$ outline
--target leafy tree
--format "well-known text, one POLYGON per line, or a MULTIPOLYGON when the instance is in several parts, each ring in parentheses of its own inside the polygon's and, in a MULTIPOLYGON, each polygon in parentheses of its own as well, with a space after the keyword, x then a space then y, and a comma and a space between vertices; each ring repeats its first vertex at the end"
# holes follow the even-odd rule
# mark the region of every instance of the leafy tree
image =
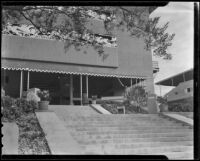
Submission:
MULTIPOLYGON (((166 32, 169 23, 168 22, 164 25, 158 28, 159 17, 147 20, 145 14, 155 7, 135 7, 113 6, 45 6, 3 6, 2 13, 2 32, 6 31, 9 26, 18 26, 25 23, 32 27, 29 29, 35 29, 36 31, 33 35, 37 33, 38 35, 45 36, 43 35, 50 36, 55 39, 65 41, 65 49, 67 49, 73 44, 77 50, 80 50, 79 47, 84 45, 88 46, 88 45, 92 46, 97 50, 99 54, 104 54, 103 49, 105 42, 97 41, 97 38, 105 38, 105 36, 99 35, 94 33, 88 28, 87 24, 89 20, 93 17, 99 17, 104 23, 104 27, 106 31, 109 36, 114 36, 114 31, 118 29, 122 30, 127 29, 132 37, 143 38, 145 42, 145 50, 153 50, 154 55, 162 57, 165 59, 171 59, 171 54, 167 52, 167 48, 172 45, 172 40, 176 34, 170 34, 166 32)), ((116 41, 110 38, 109 43, 115 42, 116 41)), ((9 34, 17 34, 10 31, 9 31, 9 34)))

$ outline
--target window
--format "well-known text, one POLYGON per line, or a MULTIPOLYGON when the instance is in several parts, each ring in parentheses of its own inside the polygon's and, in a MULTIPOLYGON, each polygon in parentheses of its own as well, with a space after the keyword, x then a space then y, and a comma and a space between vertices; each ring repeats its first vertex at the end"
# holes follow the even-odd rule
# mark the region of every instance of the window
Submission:
POLYGON ((185 91, 185 93, 190 93, 191 92, 191 88, 186 88, 185 91))

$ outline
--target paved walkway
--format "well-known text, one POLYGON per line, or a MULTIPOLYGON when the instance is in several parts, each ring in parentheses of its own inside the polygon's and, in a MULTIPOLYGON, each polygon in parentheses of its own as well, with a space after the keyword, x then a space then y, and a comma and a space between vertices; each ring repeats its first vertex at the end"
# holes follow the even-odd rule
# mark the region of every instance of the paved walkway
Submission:
POLYGON ((73 138, 68 130, 64 125, 64 124, 57 116, 54 112, 50 112, 46 111, 47 112, 42 111, 44 112, 36 112, 36 115, 41 126, 46 136, 45 136, 47 140, 51 153, 51 154, 55 155, 59 155, 78 154, 82 154, 82 151, 79 145, 73 138))
POLYGON ((45 137, 46 137, 51 153, 54 155, 81 154, 83 154, 83 151, 79 144, 74 139, 71 135, 71 128, 67 126, 65 125, 67 125, 65 121, 68 120, 74 121, 73 120, 68 118, 74 118, 91 115, 100 115, 95 110, 88 106, 80 106, 60 105, 49 105, 49 111, 38 111, 37 110, 36 115, 40 124, 46 135, 45 137))

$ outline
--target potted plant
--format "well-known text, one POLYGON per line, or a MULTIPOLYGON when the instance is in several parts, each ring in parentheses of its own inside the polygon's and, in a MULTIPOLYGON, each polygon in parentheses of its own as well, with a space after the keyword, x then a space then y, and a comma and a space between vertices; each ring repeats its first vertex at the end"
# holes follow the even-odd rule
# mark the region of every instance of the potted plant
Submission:
POLYGON ((49 101, 50 95, 48 90, 41 90, 37 92, 38 96, 40 97, 40 101, 38 103, 39 110, 48 110, 49 101))
POLYGON ((92 104, 96 104, 97 95, 93 95, 92 98, 92 104))

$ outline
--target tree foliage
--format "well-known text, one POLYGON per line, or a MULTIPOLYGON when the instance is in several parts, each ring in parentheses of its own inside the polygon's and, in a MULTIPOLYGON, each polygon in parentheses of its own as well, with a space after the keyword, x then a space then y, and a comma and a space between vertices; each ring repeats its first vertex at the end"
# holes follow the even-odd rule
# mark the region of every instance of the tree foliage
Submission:
POLYGON ((79 50, 79 47, 84 45, 88 46, 89 45, 93 46, 97 51, 98 49, 99 54, 103 54, 103 47, 105 43, 102 39, 108 39, 109 43, 113 44, 114 40, 112 38, 113 36, 114 38, 116 29, 125 30, 125 29, 129 32, 131 36, 139 38, 143 38, 145 42, 145 46, 144 46, 146 50, 153 50, 154 55, 162 57, 165 59, 171 59, 171 54, 167 52, 167 48, 172 45, 172 40, 176 34, 170 34, 166 32, 169 23, 168 22, 164 25, 158 28, 159 17, 149 19, 147 13, 149 13, 150 7, 134 7, 112 6, 44 6, 3 6, 2 15, 2 31, 6 31, 9 25, 13 26, 20 25, 25 23, 31 26, 35 29, 38 35, 45 36, 51 36, 55 39, 65 41, 65 47, 66 49, 73 45, 79 50), (107 33, 111 38, 96 34, 92 30, 88 28, 87 23, 92 18, 98 18, 102 20, 104 24, 104 27, 107 33))

